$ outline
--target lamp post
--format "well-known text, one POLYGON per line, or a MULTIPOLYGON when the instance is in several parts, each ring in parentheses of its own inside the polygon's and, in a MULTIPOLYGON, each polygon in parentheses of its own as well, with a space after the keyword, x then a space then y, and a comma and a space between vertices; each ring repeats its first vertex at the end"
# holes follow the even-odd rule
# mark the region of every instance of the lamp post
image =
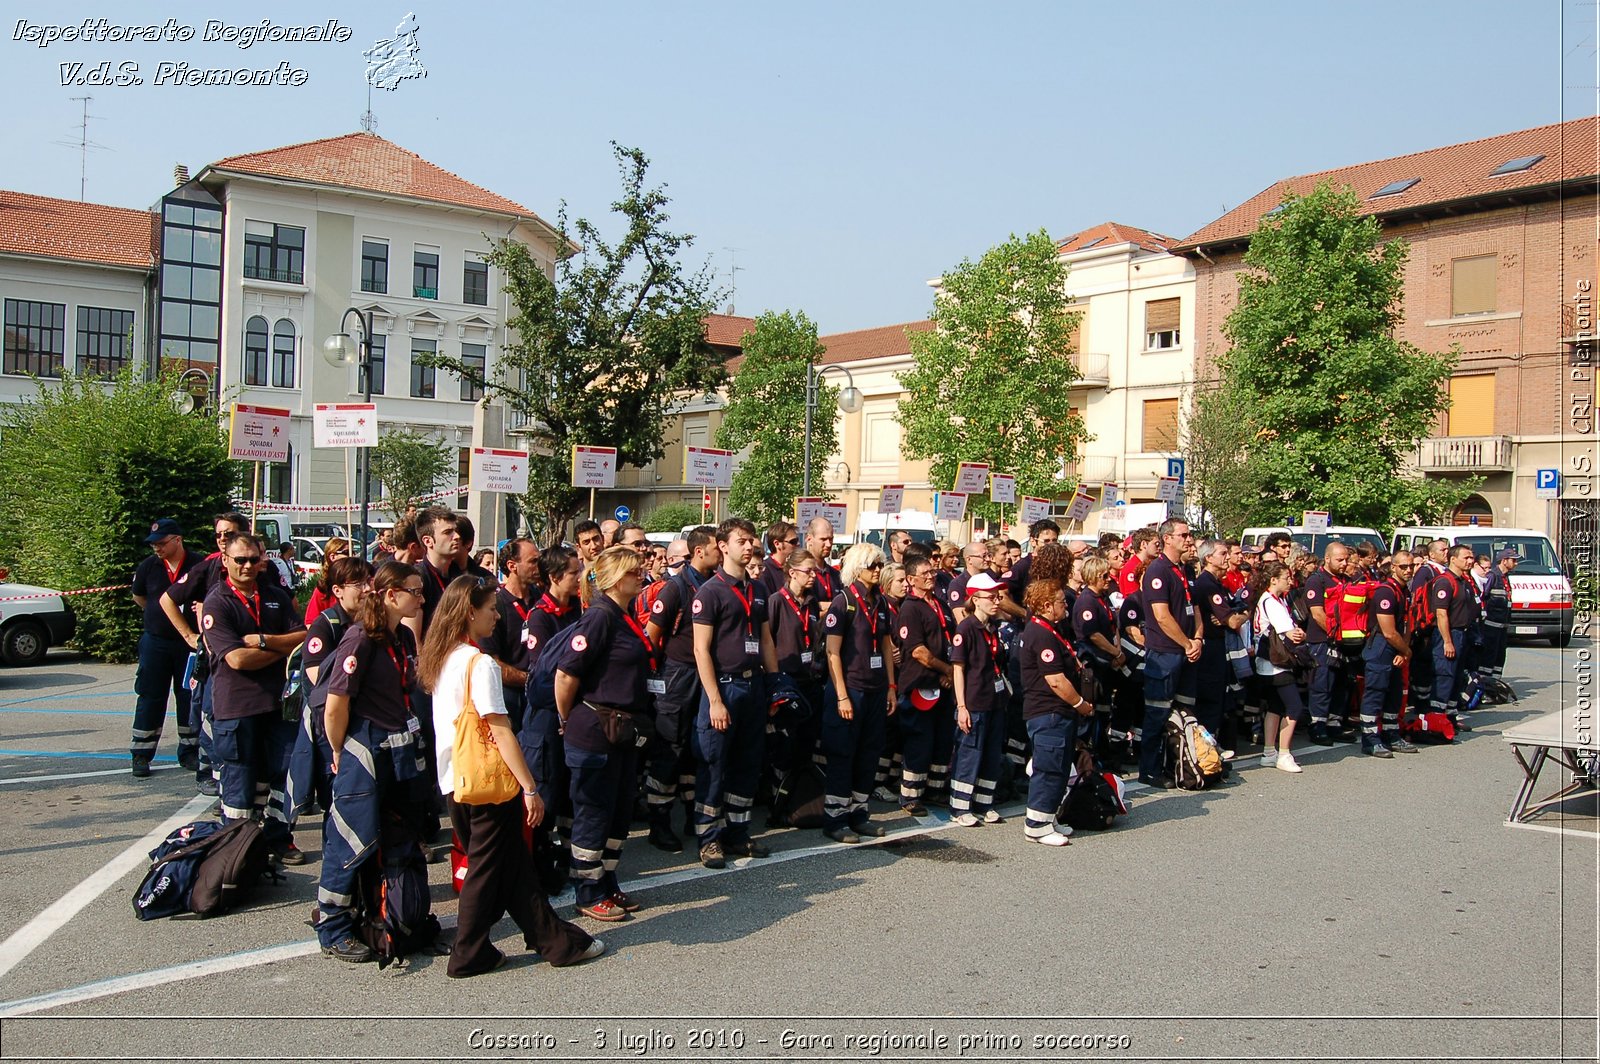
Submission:
MULTIPOLYGON (((328 337, 323 344, 324 357, 333 366, 343 368, 353 364, 357 367, 358 389, 361 393, 363 403, 370 403, 372 392, 372 361, 371 340, 373 333, 373 314, 371 310, 363 312, 351 306, 341 316, 340 332, 328 337), (359 338, 353 340, 345 326, 353 314, 359 329, 359 338)), ((370 448, 362 447, 358 455, 357 479, 359 483, 360 509, 360 556, 366 558, 370 545, 368 541, 370 494, 370 448)))
POLYGON ((846 413, 854 413, 860 410, 863 400, 862 394, 854 385, 853 376, 847 368, 836 364, 816 368, 808 358, 806 388, 803 451, 803 473, 802 496, 810 496, 813 418, 817 410, 820 386, 825 373, 831 369, 837 369, 845 375, 847 385, 838 395, 838 408, 846 413))

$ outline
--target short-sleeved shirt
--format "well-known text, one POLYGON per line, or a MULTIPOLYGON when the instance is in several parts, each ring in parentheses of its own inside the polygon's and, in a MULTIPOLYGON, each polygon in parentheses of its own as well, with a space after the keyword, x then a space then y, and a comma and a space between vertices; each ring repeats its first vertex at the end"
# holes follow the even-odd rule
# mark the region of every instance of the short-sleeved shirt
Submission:
POLYGON ((661 628, 666 660, 686 665, 694 665, 693 626, 690 622, 694 598, 708 577, 703 577, 691 566, 685 565, 678 575, 668 579, 652 604, 649 622, 661 628))
POLYGON ((767 608, 764 590, 747 579, 730 579, 725 570, 719 570, 702 584, 691 606, 693 624, 708 626, 713 629, 712 652, 715 671, 719 676, 739 673, 761 667, 760 633, 767 620, 767 608))
POLYGON ((152 637, 174 641, 180 640, 178 634, 162 608, 161 595, 205 561, 205 556, 196 551, 186 550, 176 570, 170 569, 162 558, 152 554, 143 559, 134 571, 132 582, 132 594, 147 599, 143 609, 144 629, 152 637))
POLYGON ((327 678, 323 668, 330 662, 344 635, 354 624, 353 618, 336 603, 320 612, 307 628, 307 638, 302 651, 301 665, 306 669, 319 668, 318 680, 327 678))
POLYGON ((1132 595, 1140 590, 1140 582, 1136 574, 1141 559, 1136 555, 1132 555, 1125 560, 1118 574, 1117 581, 1118 589, 1124 597, 1132 595))
POLYGON ((1233 612, 1232 596, 1220 580, 1209 571, 1202 571, 1194 582, 1193 594, 1203 625, 1203 639, 1221 639, 1228 630, 1228 621, 1233 612))
POLYGON ((328 665, 334 671, 328 687, 328 693, 344 695, 350 699, 350 715, 370 722, 380 730, 393 733, 408 729, 415 714, 413 704, 418 675, 416 645, 413 633, 403 624, 392 635, 392 642, 381 644, 369 637, 365 629, 358 624, 346 632, 328 665))
POLYGON ((895 620, 894 636, 901 651, 901 658, 897 673, 897 682, 902 691, 937 688, 940 681, 939 674, 919 663, 915 657, 915 650, 925 647, 934 659, 948 661, 948 639, 943 608, 935 602, 925 601, 914 596, 906 597, 895 620))
POLYGON ((442 573, 425 558, 414 566, 415 570, 422 578, 423 604, 423 631, 425 632, 440 601, 447 587, 456 578, 465 574, 454 567, 442 573))
POLYGON ((769 626, 772 634, 780 672, 792 678, 810 683, 819 679, 825 670, 825 649, 817 602, 812 596, 796 599, 786 587, 768 601, 769 626))
POLYGON ((1378 581, 1369 598, 1369 604, 1373 617, 1369 638, 1383 640, 1382 629, 1376 620, 1380 616, 1389 616, 1393 620, 1397 633, 1405 635, 1406 599, 1395 584, 1388 580, 1378 581))
POLYGON ((1019 604, 1023 602, 1026 587, 1030 580, 1031 566, 1034 557, 1031 553, 1018 560, 1016 564, 1002 574, 1000 578, 1005 585, 1012 602, 1019 604))
POLYGON ((1098 659, 1105 659, 1107 655, 1090 641, 1092 636, 1099 634, 1115 647, 1117 639, 1117 626, 1108 605, 1098 594, 1086 589, 1076 598, 1071 616, 1072 628, 1079 643, 1098 659))
POLYGON ((1430 586, 1429 597, 1430 615, 1441 609, 1447 610, 1449 627, 1453 629, 1465 629, 1475 623, 1479 614, 1476 598, 1470 586, 1470 577, 1458 578, 1452 573, 1446 572, 1434 580, 1430 586))
MULTIPOLYGON (((1327 611, 1329 598, 1340 581, 1320 567, 1307 577, 1304 587, 1304 599, 1308 614, 1312 607, 1320 607, 1327 611)), ((1329 642, 1327 632, 1312 616, 1304 627, 1307 633, 1307 642, 1316 644, 1329 642)))
POLYGON ((496 603, 499 616, 494 631, 478 644, 480 649, 498 661, 513 668, 526 672, 531 670, 537 655, 527 643, 527 627, 533 616, 534 606, 526 597, 520 598, 509 591, 503 584, 496 588, 496 603))
POLYGON ((535 661, 554 636, 577 621, 582 611, 576 604, 570 603, 564 606, 558 603, 546 592, 542 594, 532 609, 527 624, 527 644, 531 659, 535 661))
POLYGON ((962 620, 951 640, 951 662, 963 669, 963 703, 970 714, 989 712, 996 708, 1002 693, 997 687, 1002 681, 1003 665, 1000 659, 1000 643, 997 635, 973 615, 962 620))
POLYGON ((1048 677, 1060 673, 1077 688, 1080 676, 1076 655, 1052 625, 1036 617, 1030 617, 1017 636, 1013 652, 1019 656, 1023 693, 1023 717, 1030 720, 1051 713, 1070 714, 1075 711, 1049 686, 1048 677))
POLYGON ((952 579, 944 595, 944 602, 951 609, 966 609, 968 601, 968 584, 973 575, 964 571, 952 579))
POLYGON ((280 586, 257 584, 254 593, 246 599, 225 579, 204 598, 202 626, 212 665, 212 701, 215 719, 230 720, 279 712, 286 674, 286 657, 258 669, 236 670, 224 660, 231 651, 245 646, 254 649, 256 635, 286 634, 304 628, 291 597, 280 586))
POLYGON ((856 583, 835 596, 824 620, 824 634, 829 637, 837 636, 841 638, 840 657, 847 688, 861 690, 876 690, 886 688, 889 682, 886 663, 883 656, 882 639, 891 633, 892 618, 882 595, 868 596, 861 584, 856 583))
MULTIPOLYGON (((645 633, 632 616, 605 595, 592 598, 590 607, 575 624, 564 630, 552 651, 555 669, 579 679, 578 700, 595 705, 644 712, 649 705, 646 682, 656 666, 645 633)), ((581 706, 575 706, 564 733, 567 745, 582 750, 604 752, 611 748, 595 714, 581 706)))
POLYGON ((1182 571, 1163 555, 1158 555, 1146 570, 1140 589, 1143 601, 1144 614, 1150 621, 1143 625, 1147 651, 1162 653, 1186 653, 1188 647, 1175 643, 1156 620, 1153 607, 1159 603, 1165 604, 1181 630, 1191 635, 1194 631, 1194 610, 1186 579, 1182 571))
POLYGON ((813 592, 819 603, 832 601, 843 589, 843 583, 839 572, 830 562, 821 561, 817 564, 813 592))
POLYGON ((1502 625, 1511 619, 1511 592, 1507 575, 1497 567, 1490 570, 1484 600, 1484 613, 1486 621, 1502 625))
POLYGON ((472 707, 481 718, 507 714, 500 669, 492 658, 472 646, 463 644, 448 655, 440 672, 431 703, 434 734, 441 738, 436 755, 437 780, 442 794, 453 794, 453 739, 459 714, 464 711, 468 689, 468 670, 471 670, 470 690, 472 707))
POLYGON ((181 609, 192 618, 193 608, 201 604, 214 587, 223 581, 225 575, 220 553, 214 553, 203 558, 163 591, 181 609))

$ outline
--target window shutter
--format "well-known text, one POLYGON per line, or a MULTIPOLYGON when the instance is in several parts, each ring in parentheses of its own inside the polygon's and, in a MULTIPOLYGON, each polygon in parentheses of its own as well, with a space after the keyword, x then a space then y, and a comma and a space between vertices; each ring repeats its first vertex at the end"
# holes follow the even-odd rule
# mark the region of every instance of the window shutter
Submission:
POLYGON ((1179 330, 1181 300, 1177 297, 1150 301, 1145 304, 1147 333, 1179 330))
POLYGON ((1146 400, 1143 405, 1143 419, 1142 450, 1146 452, 1176 451, 1178 447, 1178 424, 1179 398, 1146 400))
POLYGON ((1452 404, 1448 414, 1448 435, 1452 437, 1494 435, 1495 375, 1491 373, 1451 378, 1449 388, 1452 404))
POLYGON ((1496 277, 1497 255, 1486 255, 1452 260, 1452 295, 1451 316, 1457 316, 1495 312, 1496 308, 1496 277))

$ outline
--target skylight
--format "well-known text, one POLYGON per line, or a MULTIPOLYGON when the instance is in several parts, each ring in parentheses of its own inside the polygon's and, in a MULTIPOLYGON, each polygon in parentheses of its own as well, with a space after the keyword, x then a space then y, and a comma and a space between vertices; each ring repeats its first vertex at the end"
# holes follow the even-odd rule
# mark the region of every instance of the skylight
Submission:
POLYGON ((1418 183, 1420 178, 1412 177, 1412 178, 1393 181, 1381 187, 1370 195, 1368 199, 1373 199, 1395 195, 1404 192, 1418 183))
POLYGON ((1508 160, 1490 172, 1490 176, 1499 176, 1528 170, 1545 158, 1545 154, 1536 154, 1508 160))
POLYGON ((1082 245, 1078 250, 1084 250, 1095 246, 1104 242, 1105 238, 1101 237, 1090 241, 1082 245))

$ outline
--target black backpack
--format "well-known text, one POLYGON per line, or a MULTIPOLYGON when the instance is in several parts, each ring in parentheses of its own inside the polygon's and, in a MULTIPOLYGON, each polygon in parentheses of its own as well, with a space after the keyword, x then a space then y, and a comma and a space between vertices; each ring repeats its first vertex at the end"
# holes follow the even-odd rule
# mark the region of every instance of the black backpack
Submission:
POLYGON ((389 813, 382 823, 378 848, 358 871, 355 895, 357 908, 356 935, 377 954, 381 968, 397 959, 433 946, 442 930, 432 911, 426 861, 413 827, 397 814, 389 813))
POLYGON ((137 888, 132 903, 137 918, 148 920, 190 912, 203 917, 221 914, 240 905, 266 874, 276 883, 284 878, 270 868, 262 827, 255 820, 243 820, 224 826, 214 821, 193 822, 174 831, 149 855, 154 863, 137 888))
POLYGON ((827 779, 820 767, 813 762, 808 762, 783 777, 773 795, 768 823, 773 827, 818 828, 825 824, 824 799, 827 779))
POLYGON ((1075 775, 1063 797, 1057 813, 1057 819, 1078 830, 1104 830, 1113 826, 1115 819, 1124 809, 1087 744, 1081 741, 1076 744, 1075 775))

